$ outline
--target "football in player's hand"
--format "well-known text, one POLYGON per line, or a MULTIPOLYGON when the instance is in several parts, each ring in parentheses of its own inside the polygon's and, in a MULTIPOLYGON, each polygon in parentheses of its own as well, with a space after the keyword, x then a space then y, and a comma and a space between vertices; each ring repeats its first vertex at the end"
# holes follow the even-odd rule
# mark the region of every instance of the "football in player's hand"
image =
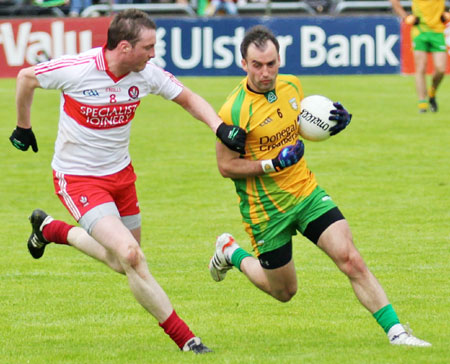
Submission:
POLYGON ((312 141, 322 141, 328 139, 330 136, 330 128, 336 125, 337 122, 333 120, 329 120, 330 115, 330 111, 336 109, 332 101, 326 97, 321 95, 312 95, 304 98, 301 102, 301 112, 298 119, 300 136, 301 135, 304 139, 312 141))

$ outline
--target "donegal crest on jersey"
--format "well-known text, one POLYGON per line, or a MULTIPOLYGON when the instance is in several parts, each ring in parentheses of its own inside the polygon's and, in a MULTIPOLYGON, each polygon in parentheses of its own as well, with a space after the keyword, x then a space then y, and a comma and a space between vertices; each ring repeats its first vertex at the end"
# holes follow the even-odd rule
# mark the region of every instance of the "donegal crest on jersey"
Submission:
MULTIPOLYGON (((261 160, 275 158, 283 147, 295 144, 299 137, 297 118, 300 112, 300 102, 303 97, 303 93, 300 82, 297 77, 290 75, 278 75, 275 89, 264 94, 260 94, 250 91, 247 86, 247 77, 242 81, 232 92, 219 112, 220 117, 228 124, 240 125, 247 133, 245 158, 251 160, 261 160)), ((234 180, 236 190, 240 198, 240 208, 244 222, 251 225, 259 230, 263 230, 283 218, 284 214, 288 213, 290 208, 295 205, 309 195, 317 185, 315 178, 307 166, 303 158, 299 163, 282 171, 254 177, 234 180)))

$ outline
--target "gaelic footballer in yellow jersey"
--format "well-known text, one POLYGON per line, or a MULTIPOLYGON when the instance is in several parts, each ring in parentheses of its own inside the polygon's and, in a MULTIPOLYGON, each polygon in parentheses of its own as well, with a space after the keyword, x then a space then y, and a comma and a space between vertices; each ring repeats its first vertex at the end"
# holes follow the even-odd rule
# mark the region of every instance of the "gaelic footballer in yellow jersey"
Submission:
MULTIPOLYGON (((257 93, 248 89, 248 78, 243 79, 230 95, 220 110, 219 115, 225 123, 239 126, 247 131, 246 148, 246 153, 243 158, 251 160, 265 160, 275 158, 284 147, 295 144, 299 137, 298 124, 297 119, 300 112, 300 102, 303 97, 302 87, 297 77, 290 75, 278 75, 275 89, 264 93, 257 93)), ((277 172, 234 180, 237 192, 240 198, 240 208, 245 222, 251 224, 257 224, 270 219, 280 212, 285 212, 311 194, 317 185, 314 175, 308 168, 303 157, 300 161, 287 169, 277 172)))
MULTIPOLYGON (((241 248, 231 234, 223 233, 216 240, 215 252, 209 263, 209 271, 214 281, 222 281, 230 269, 236 267, 258 288, 281 302, 288 302, 297 293, 297 276, 292 252, 293 246, 292 236, 299 232, 325 252, 348 278, 360 302, 374 317, 387 334, 391 343, 398 345, 431 346, 426 342, 416 338, 406 332, 400 322, 382 287, 368 268, 352 241, 352 235, 347 222, 328 194, 317 185, 316 179, 306 165, 303 144, 300 140, 297 122, 303 93, 300 82, 295 76, 277 74, 280 66, 279 43, 273 33, 264 26, 255 26, 247 31, 241 44, 242 66, 247 75, 232 92, 219 112, 220 117, 229 125, 239 126, 247 132, 245 155, 231 151, 219 142, 215 144, 218 167, 222 176, 233 180, 240 200, 240 208, 246 230, 249 235, 256 257, 241 248)), ((332 135, 339 133, 350 123, 351 116, 340 103, 333 103, 336 109, 331 111, 329 118, 338 122, 330 130, 332 135)))
POLYGON ((392 4, 394 11, 399 15, 403 22, 412 26, 411 32, 412 46, 414 54, 416 88, 418 99, 418 111, 422 113, 429 111, 438 112, 438 105, 436 99, 436 92, 444 77, 447 66, 447 48, 444 35, 445 26, 445 22, 450 21, 450 13, 445 11, 445 0, 412 0, 412 14, 408 14, 402 6, 399 0, 390 0, 392 4), (431 83, 427 89, 426 74, 427 70, 428 54, 431 54, 434 66, 434 71, 431 79, 431 83))

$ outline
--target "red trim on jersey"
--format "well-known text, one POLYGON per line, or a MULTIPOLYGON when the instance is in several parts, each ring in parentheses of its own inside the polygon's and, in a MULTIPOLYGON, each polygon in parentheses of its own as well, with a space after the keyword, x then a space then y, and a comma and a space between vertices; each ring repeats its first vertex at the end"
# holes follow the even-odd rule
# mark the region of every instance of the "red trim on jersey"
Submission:
POLYGON ((106 45, 102 47, 102 52, 100 53, 103 69, 114 82, 116 83, 129 74, 129 72, 126 74, 120 77, 116 77, 110 70, 108 65, 107 62, 105 54, 106 50, 106 45))
POLYGON ((94 58, 93 54, 88 56, 73 58, 62 58, 55 60, 50 61, 41 63, 35 66, 35 75, 37 75, 56 70, 62 68, 75 66, 91 62, 94 58))
POLYGON ((165 70, 164 69, 164 73, 167 74, 172 81, 181 87, 185 88, 184 87, 184 85, 171 73, 165 70))
POLYGON ((147 65, 150 65, 163 71, 175 84, 179 85, 179 86, 184 88, 184 86, 173 74, 168 71, 167 71, 161 67, 160 67, 154 63, 148 60, 147 65))
POLYGON ((107 129, 124 126, 130 122, 134 118, 135 112, 140 102, 140 101, 130 103, 114 105, 99 105, 101 106, 82 104, 66 94, 64 94, 65 103, 64 104, 64 111, 79 124, 82 126, 93 129, 107 129))
POLYGON ((104 51, 105 47, 103 47, 101 52, 98 53, 95 58, 96 66, 99 71, 106 71, 106 65, 104 55, 104 51))

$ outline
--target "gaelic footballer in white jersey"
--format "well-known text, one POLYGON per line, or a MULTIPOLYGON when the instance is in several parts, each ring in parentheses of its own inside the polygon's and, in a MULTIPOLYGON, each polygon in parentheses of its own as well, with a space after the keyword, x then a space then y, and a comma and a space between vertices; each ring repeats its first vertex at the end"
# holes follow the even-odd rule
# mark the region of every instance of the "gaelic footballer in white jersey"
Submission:
POLYGON ((66 56, 36 65, 35 74, 43 89, 61 89, 59 127, 52 164, 53 169, 64 174, 100 176, 116 173, 130 164, 131 160, 128 149, 131 122, 134 117, 141 98, 149 94, 161 95, 166 99, 171 100, 179 95, 183 89, 183 85, 170 73, 149 62, 141 72, 131 72, 120 78, 115 77, 108 69, 104 55, 104 48, 98 47, 74 56, 66 56))

